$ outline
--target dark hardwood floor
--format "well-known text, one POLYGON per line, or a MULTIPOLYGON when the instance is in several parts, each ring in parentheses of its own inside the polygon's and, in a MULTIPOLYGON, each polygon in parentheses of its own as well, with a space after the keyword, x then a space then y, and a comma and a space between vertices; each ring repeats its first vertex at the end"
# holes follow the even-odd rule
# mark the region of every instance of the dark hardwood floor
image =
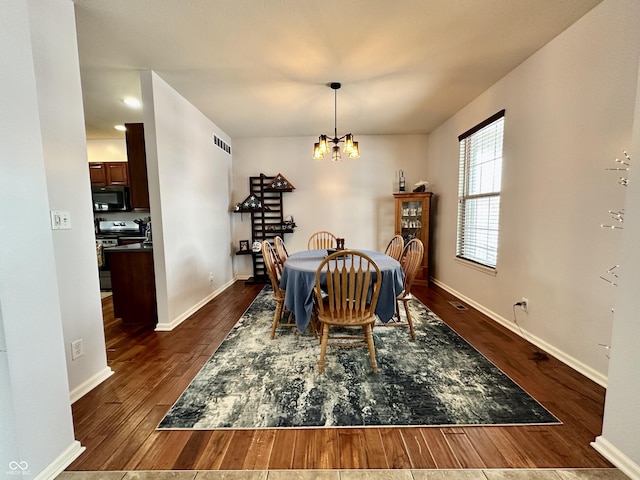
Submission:
POLYGON ((588 445, 601 431, 605 390, 470 307, 468 311, 458 311, 448 303, 453 297, 438 287, 414 287, 414 294, 446 322, 561 420, 563 424, 553 426, 306 429, 198 431, 157 431, 155 427, 252 301, 262 286, 237 282, 172 332, 158 332, 124 325, 114 317, 110 297, 103 300, 108 361, 115 374, 75 403, 72 407, 76 437, 87 449, 67 470, 81 470, 333 469, 508 468, 609 468, 613 466, 588 445))

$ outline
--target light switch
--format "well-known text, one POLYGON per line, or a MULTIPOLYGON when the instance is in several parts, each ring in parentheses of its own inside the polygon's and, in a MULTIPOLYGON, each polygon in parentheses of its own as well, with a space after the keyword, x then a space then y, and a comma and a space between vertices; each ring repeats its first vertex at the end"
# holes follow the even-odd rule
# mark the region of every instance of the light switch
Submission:
POLYGON ((51 211, 51 222, 53 230, 64 229, 71 229, 70 212, 66 211, 51 211))

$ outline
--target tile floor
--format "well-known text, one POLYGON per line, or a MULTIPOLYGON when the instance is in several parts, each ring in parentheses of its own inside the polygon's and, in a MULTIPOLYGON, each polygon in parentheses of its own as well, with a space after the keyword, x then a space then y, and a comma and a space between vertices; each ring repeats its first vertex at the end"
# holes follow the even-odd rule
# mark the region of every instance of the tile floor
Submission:
POLYGON ((547 469, 489 469, 485 470, 298 470, 264 471, 154 471, 63 472, 55 480, 367 480, 371 479, 380 480, 628 480, 627 476, 617 469, 561 469, 557 470, 547 469))

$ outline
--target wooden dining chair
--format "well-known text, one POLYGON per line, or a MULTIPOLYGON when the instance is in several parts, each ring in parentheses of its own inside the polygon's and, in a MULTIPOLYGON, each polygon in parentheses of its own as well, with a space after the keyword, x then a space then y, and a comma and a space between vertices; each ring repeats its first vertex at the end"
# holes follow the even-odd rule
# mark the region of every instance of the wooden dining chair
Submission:
POLYGON ((422 262, 424 251, 424 246, 421 240, 414 238, 407 243, 403 250, 400 261, 404 276, 402 292, 396 298, 396 321, 391 320, 385 325, 392 326, 408 326, 412 339, 416 338, 414 327, 410 312, 408 307, 408 303, 412 296, 410 292, 417 273, 422 262), (399 305, 401 301, 403 305, 406 314, 407 322, 400 322, 400 310, 399 305))
POLYGON ((321 374, 324 370, 325 355, 328 346, 350 347, 357 346, 368 346, 372 372, 378 372, 372 330, 376 318, 375 311, 381 285, 381 272, 378 266, 368 255, 357 251, 345 250, 327 256, 317 268, 314 291, 318 309, 317 314, 321 329, 321 348, 318 368, 321 374), (333 327, 342 327, 333 335, 331 331, 333 327), (322 279, 326 278, 326 286, 322 279))
POLYGON ((337 246, 337 237, 332 233, 328 231, 318 231, 311 235, 308 241, 308 250, 331 249, 335 249, 337 246))
POLYGON ((400 235, 395 235, 390 241, 387 246, 385 250, 385 254, 398 261, 400 261, 404 246, 404 238, 400 235))
POLYGON ((292 316, 290 311, 286 320, 283 320, 285 316, 285 309, 284 305, 285 295, 285 291, 279 287, 282 274, 282 265, 277 253, 271 244, 266 239, 262 244, 262 253, 266 269, 273 288, 273 293, 272 297, 276 304, 270 338, 274 339, 277 326, 296 327, 296 323, 292 321, 292 316))
POLYGON ((284 263, 287 259, 289 255, 287 249, 283 240, 280 236, 276 236, 274 239, 274 246, 281 263, 284 264, 284 263))

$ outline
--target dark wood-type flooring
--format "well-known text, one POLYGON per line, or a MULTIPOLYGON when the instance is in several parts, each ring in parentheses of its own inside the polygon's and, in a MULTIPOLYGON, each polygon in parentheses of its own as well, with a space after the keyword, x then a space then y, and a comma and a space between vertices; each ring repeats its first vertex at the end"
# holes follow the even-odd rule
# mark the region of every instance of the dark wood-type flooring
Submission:
POLYGON ((446 322, 561 420, 564 424, 551 426, 304 429, 197 431, 157 431, 156 426, 252 301, 262 286, 236 282, 172 332, 160 332, 123 325, 113 315, 112 303, 109 298, 103 300, 108 361, 115 374, 72 405, 76 437, 87 449, 67 470, 169 470, 302 469, 541 468, 613 467, 589 445, 601 431, 604 396, 604 389, 471 308, 467 311, 458 311, 448 303, 453 297, 438 287, 414 287, 414 294, 446 322))

